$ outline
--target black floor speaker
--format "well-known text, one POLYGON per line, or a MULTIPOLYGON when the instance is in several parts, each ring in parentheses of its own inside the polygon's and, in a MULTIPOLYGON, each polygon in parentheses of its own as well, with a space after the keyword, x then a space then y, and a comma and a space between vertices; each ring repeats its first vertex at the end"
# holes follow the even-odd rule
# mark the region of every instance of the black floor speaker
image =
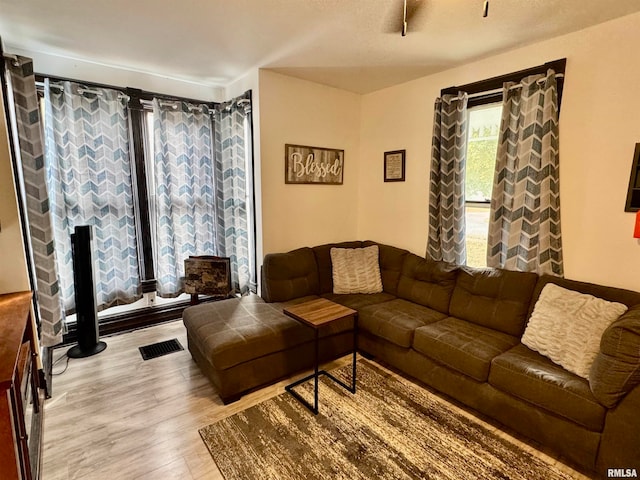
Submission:
POLYGON ((92 238, 92 229, 91 225, 75 226, 74 232, 71 236, 72 255, 77 326, 77 345, 68 350, 67 355, 72 358, 82 358, 91 356, 101 352, 107 347, 106 343, 99 340, 98 320, 96 304, 91 244, 92 238))

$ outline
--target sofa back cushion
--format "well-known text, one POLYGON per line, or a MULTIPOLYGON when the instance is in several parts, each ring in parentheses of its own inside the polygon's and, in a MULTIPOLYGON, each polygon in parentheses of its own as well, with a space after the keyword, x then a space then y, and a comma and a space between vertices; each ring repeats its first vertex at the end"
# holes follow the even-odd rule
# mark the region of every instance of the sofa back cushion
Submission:
POLYGON ((550 282, 570 290, 576 291, 612 302, 621 303, 629 307, 640 304, 640 292, 611 287, 595 284, 565 279, 550 275, 542 275, 539 279, 536 285, 530 307, 529 313, 530 315, 545 285, 550 282))
POLYGON ((449 305, 456 282, 458 267, 444 262, 428 260, 411 253, 407 253, 405 258, 397 289, 398 297, 433 309, 445 314, 449 314, 449 305))
POLYGON ((281 302, 304 296, 319 294, 318 270, 315 257, 311 248, 305 247, 286 253, 273 253, 265 256, 262 268, 262 286, 261 295, 266 302, 281 302))
POLYGON ((363 246, 361 241, 349 241, 351 242, 346 242, 326 244, 312 247, 313 254, 314 254, 317 266, 319 284, 320 294, 333 293, 332 265, 330 252, 332 248, 360 248, 363 246))
POLYGON ((383 291, 390 294, 397 295, 397 289, 405 258, 410 253, 406 250, 384 244, 380 244, 373 241, 364 241, 362 244, 363 247, 378 245, 379 249, 379 261, 383 287, 383 291))
POLYGON ((622 398, 640 383, 640 304, 631 308, 615 322, 609 326, 602 336, 600 344, 600 349, 591 368, 589 376, 589 383, 592 393, 601 404, 612 409, 622 398))
POLYGON ((523 332, 531 299, 538 277, 536 273, 511 271, 500 269, 479 269, 468 267, 460 267, 452 297, 449 310, 450 315, 515 336, 521 336, 523 332))

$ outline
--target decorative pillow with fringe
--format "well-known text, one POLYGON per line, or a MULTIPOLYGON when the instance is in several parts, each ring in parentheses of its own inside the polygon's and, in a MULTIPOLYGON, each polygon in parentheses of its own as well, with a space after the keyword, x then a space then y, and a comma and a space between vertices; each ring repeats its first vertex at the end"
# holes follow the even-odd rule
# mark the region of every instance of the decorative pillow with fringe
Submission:
POLYGON ((591 367, 600 349, 600 342, 605 329, 629 309, 626 305, 609 301, 586 294, 566 289, 550 282, 543 289, 536 303, 522 338, 523 344, 547 357, 567 370, 588 380, 591 367))
POLYGON ((379 249, 377 245, 373 245, 365 248, 331 248, 330 252, 332 264, 333 293, 340 294, 352 294, 357 293, 368 294, 379 293, 383 291, 379 262, 379 249))

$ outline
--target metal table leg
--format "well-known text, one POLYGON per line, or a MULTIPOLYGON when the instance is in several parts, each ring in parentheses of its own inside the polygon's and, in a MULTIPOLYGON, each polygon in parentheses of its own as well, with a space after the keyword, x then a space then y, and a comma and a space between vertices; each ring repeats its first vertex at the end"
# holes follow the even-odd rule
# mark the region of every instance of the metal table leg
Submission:
POLYGON ((314 373, 311 374, 289 385, 285 386, 285 390, 293 396, 312 412, 317 415, 319 411, 319 400, 318 396, 319 384, 319 379, 320 375, 325 375, 339 385, 352 393, 356 393, 356 377, 357 355, 357 343, 358 321, 358 315, 355 313, 353 321, 353 341, 352 364, 352 374, 351 385, 347 384, 330 373, 324 370, 319 370, 319 329, 315 328, 314 345, 314 373), (314 379, 314 404, 312 405, 293 389, 300 384, 304 383, 310 379, 314 379))

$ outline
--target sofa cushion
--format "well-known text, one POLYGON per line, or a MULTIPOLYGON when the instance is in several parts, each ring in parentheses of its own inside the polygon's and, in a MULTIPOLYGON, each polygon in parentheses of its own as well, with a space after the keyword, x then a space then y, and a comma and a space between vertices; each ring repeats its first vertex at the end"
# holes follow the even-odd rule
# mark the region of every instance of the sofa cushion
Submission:
MULTIPOLYGON (((317 298, 317 296, 310 296, 283 303, 265 303, 257 294, 216 302, 205 303, 185 309, 182 318, 189 335, 189 340, 197 343, 196 347, 217 370, 225 370, 245 362, 253 360, 275 352, 283 351, 313 340, 313 330, 283 313, 282 308, 287 305, 317 298)), ((319 332, 321 338, 352 330, 352 322, 347 320, 333 323, 319 332)))
POLYGON ((489 377, 489 383, 496 388, 550 412, 570 420, 592 431, 599 432, 603 429, 606 410, 596 399, 591 392, 587 381, 557 365, 547 358, 521 344, 494 358, 492 362, 489 377))
POLYGON ((457 266, 444 262, 428 260, 414 254, 408 253, 405 259, 398 285, 398 296, 405 299, 434 309, 442 313, 449 314, 449 305, 454 288, 457 274, 457 266))
POLYGON ((530 301, 538 277, 536 273, 511 271, 500 269, 479 269, 468 267, 460 267, 450 305, 450 315, 465 320, 509 334, 520 337, 523 332, 530 301))
POLYGON ((396 297, 387 293, 381 292, 383 293, 371 294, 339 294, 329 293, 321 295, 323 297, 340 304, 359 311, 361 309, 367 306, 386 302, 395 299, 396 297))
POLYGON ((403 266, 404 260, 409 251, 391 246, 370 241, 365 241, 361 244, 364 248, 373 245, 378 245, 379 249, 379 261, 383 287, 384 292, 389 293, 393 295, 397 295, 398 283, 403 266))
POLYGON ((287 349, 312 339, 313 332, 295 320, 283 314, 280 305, 265 303, 257 296, 251 295, 243 297, 216 302, 205 303, 185 309, 183 316, 183 321, 187 330, 190 334, 190 339, 198 343, 197 347, 217 369, 223 370, 253 359, 275 352, 287 349))
POLYGON ((362 248, 362 242, 358 241, 352 241, 350 242, 335 243, 320 245, 311 248, 315 257, 318 271, 319 290, 321 294, 333 292, 332 265, 330 252, 331 248, 362 248))
POLYGON ((318 271, 315 257, 311 248, 305 247, 286 253, 273 253, 265 256, 262 268, 262 296, 266 302, 285 301, 296 298, 319 293, 318 271))
POLYGON ((487 380, 492 359, 520 342, 516 337, 512 336, 456 318, 450 317, 434 323, 418 328, 415 333, 413 348, 424 355, 442 364, 482 382, 487 380))
POLYGON ((365 294, 381 293, 383 290, 380 272, 379 257, 379 250, 377 245, 373 245, 365 248, 355 248, 351 249, 337 248, 332 248, 330 252, 332 264, 333 293, 344 294, 360 293, 365 294))
POLYGON ((616 321, 604 332, 600 344, 600 351, 596 357, 591 369, 589 377, 589 384, 592 392, 599 402, 611 409, 628 393, 640 383, 640 304, 630 309, 616 321))
POLYGON ((627 311, 627 305, 615 302, 611 302, 589 295, 566 289, 550 282, 545 286, 536 303, 522 338, 522 343, 531 349, 540 353, 571 372, 583 378, 588 378, 590 369, 598 352, 602 335, 609 325, 627 311))
POLYGON ((445 315, 432 309, 428 308, 400 299, 397 299, 362 308, 359 312, 359 329, 384 339, 401 347, 407 348, 411 347, 414 336, 414 332, 417 328, 442 319, 445 315))

